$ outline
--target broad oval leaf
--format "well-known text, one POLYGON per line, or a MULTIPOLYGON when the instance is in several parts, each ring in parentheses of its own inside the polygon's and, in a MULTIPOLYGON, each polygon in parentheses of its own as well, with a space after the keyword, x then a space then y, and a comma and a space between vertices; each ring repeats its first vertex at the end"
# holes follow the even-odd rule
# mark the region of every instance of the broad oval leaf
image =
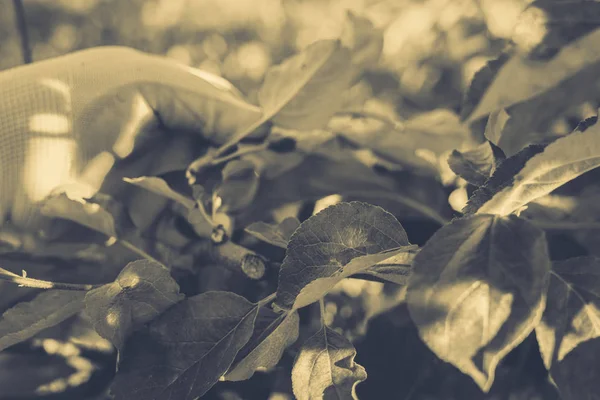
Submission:
POLYGON ((20 342, 28 339, 45 329, 56 325, 76 314, 84 308, 84 302, 85 292, 65 290, 49 290, 41 293, 29 301, 19 303, 10 309, 4 312, 0 318, 0 351, 20 342))
POLYGON ((394 216, 379 207, 360 202, 349 202, 330 206, 302 223, 290 240, 285 257, 280 271, 276 302, 279 307, 286 309, 303 307, 319 299, 341 280, 353 274, 359 273, 375 264, 404 250, 400 248, 410 245, 405 231, 394 216))
MULTIPOLYGON (((549 60, 534 61, 521 54, 517 54, 501 65, 499 70, 478 104, 469 115, 467 122, 472 122, 485 116, 494 111, 514 105, 543 94, 579 73, 591 68, 597 68, 600 57, 599 45, 600 41, 600 30, 596 30, 563 48, 557 56, 549 60)), ((588 81, 581 82, 570 79, 571 88, 577 87, 591 86, 588 81)))
POLYGON ((294 217, 287 217, 277 225, 260 222, 255 222, 245 228, 246 232, 270 244, 286 249, 289 241, 293 234, 300 225, 300 221, 294 217))
POLYGON ((528 203, 551 192, 562 185, 591 170, 600 166, 600 124, 596 123, 583 131, 577 130, 566 136, 556 140, 545 147, 543 151, 531 157, 514 177, 512 182, 493 195, 490 199, 479 207, 478 213, 505 215, 512 213, 528 203))
POLYGON ((266 117, 271 116, 274 123, 286 128, 301 129, 313 129, 323 127, 332 115, 339 110, 343 102, 343 92, 350 87, 352 76, 352 69, 347 67, 351 64, 351 55, 347 48, 342 47, 339 40, 321 40, 310 45, 301 52, 287 59, 282 63, 273 67, 267 72, 263 84, 258 93, 258 99, 266 117))
POLYGON ((591 393, 597 393, 598 388, 597 384, 590 385, 589 381, 575 388, 572 384, 582 379, 564 379, 565 377, 576 375, 575 371, 579 371, 581 375, 587 375, 591 371, 598 373, 597 360, 591 361, 580 352, 587 347, 594 347, 598 349, 600 334, 600 258, 594 257, 578 257, 562 261, 555 262, 552 269, 547 304, 541 322, 536 328, 536 334, 544 364, 557 383, 561 392, 574 393, 580 393, 579 397, 569 396, 568 399, 583 398, 591 398, 591 393), (583 362, 574 362, 573 358, 583 362))
POLYGON ((293 392, 298 400, 356 400, 355 388, 358 383, 363 381, 368 377, 365 369, 354 361, 356 351, 352 343, 343 336, 329 328, 324 326, 304 343, 295 361, 292 373, 293 392))
POLYGON ((149 324, 148 328, 140 331, 130 337, 123 352, 118 372, 113 381, 111 391, 117 400, 192 400, 203 395, 226 373, 239 351, 251 337, 258 307, 240 296, 230 292, 207 292, 185 299, 166 311, 149 324))
POLYGON ((275 367, 283 355, 283 351, 297 340, 299 333, 299 317, 296 311, 288 313, 278 314, 267 308, 262 308, 259 312, 255 324, 254 333, 246 346, 240 351, 232 369, 225 375, 225 379, 231 381, 238 381, 250 379, 255 372, 260 370, 265 371, 269 370, 275 367))
POLYGON ((110 340, 118 350, 122 350, 126 340, 134 331, 155 318, 167 309, 183 299, 184 295, 179 293, 179 287, 166 268, 156 262, 145 260, 138 260, 130 263, 122 270, 114 282, 89 291, 85 296, 86 312, 90 317, 95 330, 104 338, 110 340))
POLYGON ((123 178, 124 181, 152 192, 172 200, 184 206, 188 209, 193 209, 195 205, 194 200, 176 191, 170 187, 166 181, 161 178, 153 176, 140 176, 142 177, 130 178, 123 178))
POLYGON ((407 292, 409 311, 422 339, 439 358, 452 364, 471 377, 486 392, 491 388, 498 363, 530 334, 540 320, 545 306, 550 267, 550 261, 544 232, 526 221, 515 216, 501 217, 490 215, 477 215, 455 220, 437 231, 415 258, 407 292))

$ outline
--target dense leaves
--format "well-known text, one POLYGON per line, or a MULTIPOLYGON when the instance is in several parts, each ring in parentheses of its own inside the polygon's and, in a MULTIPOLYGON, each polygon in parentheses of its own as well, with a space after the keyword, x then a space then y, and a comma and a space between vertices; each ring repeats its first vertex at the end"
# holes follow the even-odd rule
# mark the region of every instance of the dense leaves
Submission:
POLYGON ((276 304, 285 309, 300 308, 318 300, 342 279, 363 271, 379 262, 406 250, 409 243, 405 231, 393 215, 378 207, 359 202, 342 203, 329 207, 302 223, 291 238, 284 261, 281 267, 276 304))
POLYGON ((84 308, 84 302, 85 292, 62 290, 50 290, 41 293, 29 301, 19 303, 3 313, 0 319, 0 350, 3 350, 10 346, 28 339, 45 329, 56 325, 73 316, 84 308))
POLYGON ((259 308, 238 295, 228 292, 206 292, 180 302, 151 322, 148 327, 132 336, 126 344, 117 375, 111 389, 117 400, 126 399, 176 399, 191 400, 201 396, 209 390, 229 368, 238 352, 250 339, 259 308))
POLYGON ((90 291, 85 295, 86 312, 91 318, 95 330, 103 337, 111 341, 121 351, 128 336, 135 330, 154 319, 161 313, 181 300, 185 297, 179 293, 179 286, 171 277, 168 270, 164 266, 148 260, 138 260, 127 265, 121 272, 114 282, 90 291))
POLYGON ((600 166, 600 125, 596 124, 582 131, 577 130, 565 137, 558 139, 547 146, 542 152, 531 157, 520 171, 512 178, 512 182, 494 195, 478 209, 479 213, 506 215, 515 211, 533 200, 545 195, 588 171, 600 166))
POLYGON ((544 232, 516 216, 501 217, 489 215, 477 215, 456 220, 439 230, 430 240, 415 258, 407 294, 407 300, 412 319, 418 327, 421 338, 441 359, 452 364, 471 377, 485 392, 491 388, 496 368, 501 360, 528 336, 540 320, 544 309, 549 278, 550 262, 544 232))
POLYGON ((343 336, 324 325, 320 330, 307 340, 302 346, 295 361, 292 373, 292 381, 294 394, 298 400, 329 399, 349 400, 357 399, 355 392, 356 385, 367 378, 366 370, 354 361, 356 351, 351 343, 343 336))

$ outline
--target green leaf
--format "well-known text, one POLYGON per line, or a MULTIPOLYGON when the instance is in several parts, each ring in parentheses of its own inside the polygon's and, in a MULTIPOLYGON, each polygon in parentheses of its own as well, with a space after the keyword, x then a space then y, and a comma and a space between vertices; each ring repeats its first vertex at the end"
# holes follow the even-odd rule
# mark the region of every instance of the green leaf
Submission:
POLYGON ((324 326, 304 343, 295 361, 292 373, 293 392, 298 400, 307 400, 320 399, 327 400, 334 399, 338 400, 357 399, 355 391, 356 385, 368 378, 365 369, 354 361, 356 351, 352 344, 343 336, 324 326))
POLYGON ((448 163, 453 172, 475 186, 482 186, 492 176, 498 165, 504 160, 504 155, 500 149, 488 140, 480 145, 473 149, 462 152, 454 149, 448 160, 448 163))
POLYGON ((297 312, 278 314, 269 309, 263 308, 259 312, 255 324, 254 333, 246 346, 240 351, 232 369, 225 375, 225 379, 231 381, 238 381, 250 379, 255 371, 267 371, 275 367, 281 358, 285 349, 294 343, 298 339, 299 331, 299 317, 297 312))
POLYGON ((138 260, 130 263, 124 268, 114 282, 90 291, 85 295, 86 312, 91 318, 95 330, 103 337, 111 341, 117 349, 122 350, 126 340, 134 331, 155 318, 167 309, 183 299, 184 295, 179 293, 179 285, 175 282, 166 268, 156 262, 145 260, 138 260))
POLYGON ((582 104, 596 99, 597 95, 596 87, 599 81, 598 68, 600 64, 600 30, 596 30, 563 47, 558 54, 549 60, 532 60, 521 54, 514 55, 501 69, 468 123, 504 108, 510 117, 503 126, 496 143, 509 157, 530 143, 542 143, 559 136, 551 131, 552 124, 561 116, 568 116, 569 111, 582 104))
POLYGON ((220 197, 219 206, 214 210, 223 213, 232 213, 244 209, 253 201, 259 186, 259 176, 254 167, 253 163, 247 160, 235 160, 228 163, 222 171, 222 182, 215 190, 213 194, 213 198, 220 197))
POLYGON ((247 343, 253 332, 254 322, 258 312, 258 306, 231 292, 206 292, 179 302, 150 323, 148 328, 139 331, 127 341, 118 372, 110 389, 116 400, 192 400, 205 394, 228 370, 240 349, 247 343))
POLYGON ((406 121, 392 125, 393 121, 385 121, 368 116, 336 116, 328 123, 331 129, 357 146, 371 150, 378 156, 389 162, 418 169, 433 175, 439 175, 438 157, 453 149, 458 148, 468 136, 468 130, 460 121, 457 115, 448 110, 438 109, 418 115, 406 121), (424 151, 432 156, 422 156, 424 151))
MULTIPOLYGON (((483 97, 467 119, 469 123, 486 116, 493 111, 509 107, 541 95, 559 85, 569 84, 573 93, 577 91, 573 89, 585 89, 585 86, 592 86, 584 73, 593 69, 597 80, 597 66, 600 61, 599 45, 600 41, 600 30, 596 30, 563 48, 557 56, 549 60, 532 60, 521 54, 515 55, 502 65, 483 97)), ((565 101, 573 105, 572 98, 567 99, 548 99, 548 101, 565 101)))
POLYGON ((544 232, 529 223, 515 216, 501 217, 490 215, 477 215, 455 220, 437 231, 415 258, 407 293, 407 300, 411 316, 419 330, 420 337, 439 358, 454 365, 464 373, 472 377, 482 390, 488 392, 493 383, 496 367, 505 356, 528 336, 540 320, 545 306, 550 270, 550 261, 544 232))
POLYGON ((379 207, 360 202, 352 202, 338 204, 327 208, 303 222, 293 235, 288 245, 286 255, 280 270, 276 304, 285 309, 295 309, 303 307, 321 298, 342 279, 363 271, 375 264, 400 252, 405 251, 404 247, 410 246, 406 233, 394 216, 379 207))
POLYGON ((582 353, 583 349, 590 347, 598 349, 600 334, 600 257, 578 257, 562 261, 555 262, 552 269, 547 304, 541 322, 536 328, 536 334, 544 364, 562 392, 579 393, 578 396, 567 396, 566 399, 575 399, 592 398, 592 393, 596 393, 599 388, 597 380, 585 382, 585 376, 598 376, 597 360, 591 360, 582 353))
POLYGON ((171 188, 166 181, 161 178, 157 177, 141 176, 143 177, 131 178, 123 178, 124 181, 170 199, 182 205, 188 209, 194 208, 195 204, 194 200, 193 200, 171 188))
POLYGON ((483 213, 505 215, 512 213, 528 203, 551 192, 555 189, 572 180, 588 171, 600 166, 600 124, 596 123, 583 131, 576 131, 547 145, 542 152, 531 157, 514 177, 511 183, 504 187, 478 208, 477 213, 483 213))
POLYGON ((301 52, 287 59, 282 63, 273 67, 267 72, 263 84, 258 93, 259 104, 264 108, 265 120, 272 116, 272 121, 276 124, 286 128, 301 129, 312 129, 324 126, 331 116, 340 109, 343 101, 342 93, 349 88, 352 77, 352 69, 347 67, 351 62, 350 52, 336 40, 321 40, 310 45, 301 52))
POLYGON ((292 235, 300 225, 300 221, 294 217, 288 217, 278 224, 269 224, 262 222, 255 222, 245 228, 246 232, 270 244, 286 249, 289 241, 292 235))
POLYGON ((10 309, 4 312, 0 318, 0 351, 5 349, 10 346, 28 339, 45 329, 56 325, 71 317, 83 309, 85 292, 79 291, 57 290, 49 290, 41 293, 31 300, 26 302, 19 303, 10 309))
POLYGON ((376 65, 382 53, 384 40, 382 30, 374 27, 372 22, 368 19, 348 10, 341 37, 342 44, 351 50, 351 60, 354 67, 353 75, 355 80, 362 73, 364 69, 376 65))
POLYGON ((41 211, 43 215, 49 217, 66 219, 80 224, 97 231, 105 234, 110 237, 118 237, 113 216, 98 204, 91 202, 86 199, 64 192, 50 196, 41 204, 41 211))

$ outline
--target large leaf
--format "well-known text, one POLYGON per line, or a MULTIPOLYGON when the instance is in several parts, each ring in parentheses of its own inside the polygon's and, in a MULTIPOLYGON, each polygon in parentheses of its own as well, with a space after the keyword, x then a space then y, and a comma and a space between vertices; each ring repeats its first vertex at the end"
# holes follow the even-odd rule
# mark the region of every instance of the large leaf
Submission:
POLYGON ((404 250, 399 248, 409 245, 406 233, 394 216, 379 207, 360 202, 351 202, 338 204, 327 208, 302 223, 290 240, 285 258, 281 267, 277 292, 276 304, 285 309, 300 308, 318 300, 342 279, 365 270, 375 264, 404 250))
POLYGON ((455 220, 437 231, 415 258, 407 293, 407 300, 412 319, 418 327, 421 338, 441 359, 452 364, 471 377, 486 392, 492 387, 496 368, 501 360, 528 336, 540 320, 545 306, 547 289, 549 281, 550 261, 544 232, 516 216, 501 217, 490 215, 477 215, 455 220))
POLYGON ((246 232, 270 244, 286 249, 289 241, 292 235, 299 226, 301 221, 294 217, 287 217, 277 225, 260 222, 256 222, 245 228, 246 232))
POLYGON ((597 99, 597 85, 600 79, 597 68, 600 64, 599 49, 600 30, 597 30, 565 46, 556 56, 549 60, 539 61, 532 60, 523 55, 515 55, 501 69, 479 105, 470 118, 469 123, 489 114, 505 109, 509 117, 502 128, 498 140, 494 142, 510 157, 528 144, 544 142, 557 136, 550 130, 554 121, 579 105, 597 99))
POLYGON ((595 348, 594 354, 597 354, 600 335, 600 259, 595 257, 579 257, 553 263, 547 303, 541 322, 536 328, 536 334, 545 366, 550 372, 562 393, 578 393, 578 396, 570 395, 566 399, 575 399, 592 398, 592 393, 597 393, 600 388, 596 379, 590 380, 585 377, 597 376, 600 371, 596 360, 585 356, 585 348, 595 348))
POLYGON ((549 144, 542 152, 531 157, 514 177, 511 183, 495 194, 478 209, 478 213, 506 215, 511 213, 532 201, 553 191, 553 190, 600 165, 600 124, 596 123, 583 131, 576 130, 572 133, 549 144))
MULTIPOLYGON (((600 30, 596 30, 563 48, 557 56, 549 60, 542 60, 534 61, 521 54, 515 55, 502 65, 491 84, 478 104, 468 117, 467 122, 471 122, 481 118, 496 110, 509 107, 540 95, 564 82, 565 80, 583 72, 593 69, 597 70, 597 64, 600 60, 599 44, 600 40, 600 30)), ((592 86, 588 80, 571 80, 572 89, 586 86, 592 86)))
POLYGON ((368 115, 355 117, 351 116, 336 116, 329 122, 329 127, 337 133, 360 147, 370 149, 378 156, 389 162, 418 169, 434 175, 439 174, 438 158, 445 153, 461 146, 468 136, 468 129, 460 123, 459 116, 449 110, 439 109, 418 115, 408 120, 395 124, 391 121, 381 120, 368 115))
POLYGON ((332 40, 321 40, 310 45, 301 52, 287 59, 279 65, 273 67, 267 72, 263 84, 258 93, 258 98, 266 116, 273 116, 272 120, 276 124, 287 128, 300 129, 312 129, 324 126, 331 116, 341 108, 343 100, 342 94, 350 85, 352 77, 352 69, 347 67, 351 61, 350 53, 348 49, 341 46, 340 41, 332 40))
POLYGON ((259 370, 267 371, 275 367, 281 358, 284 350, 291 345, 297 340, 299 333, 299 317, 297 312, 278 314, 266 308, 262 308, 259 312, 256 320, 254 332, 247 345, 240 351, 232 369, 225 376, 225 380, 236 381, 245 380, 251 378, 254 373, 259 370))
POLYGON ((123 269, 115 281, 88 292, 85 298, 86 312, 91 318, 95 330, 103 337, 111 341, 117 349, 122 350, 125 341, 134 331, 152 320, 165 310, 183 299, 184 295, 179 293, 179 285, 175 282, 166 268, 155 262, 146 260, 139 260, 130 263, 123 269))
POLYGON ((79 291, 57 290, 49 290, 41 293, 31 300, 26 302, 19 303, 10 309, 3 313, 0 319, 0 351, 5 349, 10 346, 28 339, 45 329, 56 325, 74 315, 83 309, 84 303, 85 292, 79 291))
POLYGON ((292 373, 293 392, 298 400, 356 400, 355 388, 358 383, 365 380, 367 376, 365 369, 354 361, 356 351, 352 344, 343 336, 329 328, 324 326, 304 343, 295 361, 292 373))
POLYGON ((230 292, 206 292, 180 302, 151 322, 148 328, 133 335, 126 344, 118 372, 111 387, 112 392, 117 400, 169 400, 174 399, 191 400, 203 395, 226 373, 239 351, 251 337, 258 307, 242 297, 230 292))

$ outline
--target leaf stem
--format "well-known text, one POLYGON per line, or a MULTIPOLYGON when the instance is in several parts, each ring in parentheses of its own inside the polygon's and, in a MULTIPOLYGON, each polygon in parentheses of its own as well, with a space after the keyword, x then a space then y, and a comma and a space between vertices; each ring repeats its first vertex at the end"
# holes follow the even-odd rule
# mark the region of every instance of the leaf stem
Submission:
POLYGON ((319 299, 319 302, 320 316, 322 327, 324 327, 326 326, 325 321, 325 310, 324 299, 323 297, 319 299))
POLYGON ((228 161, 242 156, 248 154, 254 153, 268 149, 268 142, 254 146, 247 147, 229 155, 219 158, 213 159, 210 163, 211 166, 215 166, 228 161))
POLYGON ((276 296, 276 292, 274 292, 262 299, 257 302, 258 306, 261 307, 262 307, 267 304, 274 300, 276 296))
POLYGON ((21 48, 22 55, 24 64, 30 64, 32 61, 32 55, 29 40, 25 10, 22 0, 13 0, 13 5, 17 27, 19 33, 21 48))
POLYGON ((433 209, 417 201, 396 193, 361 191, 342 191, 339 193, 343 196, 370 197, 381 198, 392 200, 402 204, 437 222, 441 225, 445 225, 451 221, 446 218, 433 209))
POLYGON ((130 250, 136 254, 148 260, 156 263, 160 265, 166 269, 169 269, 166 265, 155 258, 148 253, 129 242, 125 240, 119 239, 118 238, 118 242, 124 247, 130 250))
POLYGON ((0 280, 12 282, 24 287, 43 289, 56 289, 61 290, 84 291, 88 291, 99 287, 103 285, 82 284, 78 284, 54 282, 30 278, 18 275, 10 271, 0 268, 0 280))

